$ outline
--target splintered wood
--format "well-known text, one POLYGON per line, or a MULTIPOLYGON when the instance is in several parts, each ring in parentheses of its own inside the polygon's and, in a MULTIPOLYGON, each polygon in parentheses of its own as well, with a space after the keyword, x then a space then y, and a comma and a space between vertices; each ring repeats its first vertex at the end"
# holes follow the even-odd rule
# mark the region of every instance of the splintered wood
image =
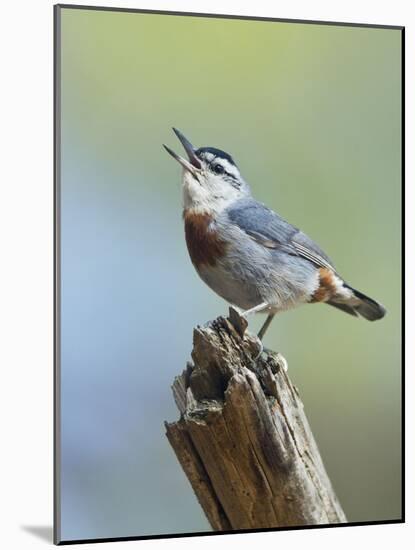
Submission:
POLYGON ((258 340, 240 329, 241 321, 235 330, 235 312, 232 312, 232 322, 222 317, 194 330, 193 363, 189 363, 183 373, 173 381, 173 394, 181 416, 177 422, 165 424, 168 439, 213 529, 218 530, 250 529, 337 523, 345 522, 346 518, 332 488, 306 417, 298 393, 282 367, 283 362, 278 353, 265 351, 254 361, 260 350, 258 340))

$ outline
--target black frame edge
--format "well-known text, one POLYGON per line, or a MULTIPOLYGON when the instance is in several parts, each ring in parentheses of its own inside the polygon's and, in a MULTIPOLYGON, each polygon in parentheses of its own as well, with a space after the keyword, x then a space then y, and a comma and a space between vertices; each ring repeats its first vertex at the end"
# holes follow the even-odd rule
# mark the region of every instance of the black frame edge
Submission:
POLYGON ((57 545, 61 543, 61 481, 60 460, 61 456, 60 425, 60 323, 61 316, 60 311, 60 155, 61 151, 60 128, 60 116, 61 112, 60 95, 60 85, 61 65, 60 58, 61 48, 60 39, 61 9, 59 5, 53 5, 53 137, 53 221, 54 225, 53 248, 53 286, 54 290, 53 307, 54 312, 53 319, 53 440, 53 543, 57 545))
POLYGON ((402 522, 405 523, 406 509, 406 492, 405 488, 406 474, 406 461, 405 452, 406 448, 405 429, 405 404, 406 400, 405 391, 405 340, 406 318, 405 293, 405 274, 406 270, 405 251, 405 222, 406 218, 405 211, 405 173, 406 155, 405 150, 406 138, 405 134, 406 130, 405 121, 405 103, 406 99, 405 92, 405 26, 401 31, 401 132, 401 188, 402 192, 401 199, 401 235, 402 239, 401 250, 402 263, 401 268, 402 285, 401 292, 401 314, 402 326, 401 343, 402 347, 401 352, 401 447, 401 508, 402 522))
POLYGON ((118 7, 69 4, 55 4, 63 9, 76 9, 98 11, 105 11, 131 13, 138 13, 158 15, 186 16, 195 17, 246 20, 303 24, 324 25, 330 25, 349 27, 355 27, 379 29, 401 30, 405 27, 398 25, 375 24, 332 21, 308 20, 285 18, 275 18, 260 16, 235 15, 216 13, 215 14, 202 12, 188 12, 145 9, 118 7))
POLYGON ((248 529, 227 531, 213 531, 185 533, 135 536, 91 539, 67 540, 58 543, 59 546, 77 544, 91 544, 109 542, 114 542, 168 539, 174 538, 197 537, 244 534, 249 534, 284 531, 292 531, 316 529, 326 529, 342 527, 373 526, 379 525, 400 524, 405 522, 401 519, 393 519, 389 520, 384 520, 365 522, 356 522, 329 524, 302 526, 296 526, 269 528, 248 529))

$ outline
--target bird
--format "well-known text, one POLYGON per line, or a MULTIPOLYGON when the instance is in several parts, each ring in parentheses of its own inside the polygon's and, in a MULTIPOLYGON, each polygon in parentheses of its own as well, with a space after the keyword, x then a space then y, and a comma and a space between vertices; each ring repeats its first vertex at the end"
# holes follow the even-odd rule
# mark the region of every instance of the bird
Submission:
POLYGON ((264 204, 256 200, 231 155, 215 147, 206 146, 197 148, 177 129, 173 128, 187 155, 187 159, 177 154, 164 143, 164 148, 182 167, 183 216, 186 242, 191 261, 201 279, 217 294, 234 307, 245 318, 254 313, 267 313, 266 319, 257 335, 261 343, 275 315, 301 305, 319 303, 327 304, 345 313, 372 321, 380 319, 387 313, 384 306, 351 286, 343 279, 326 253, 307 235, 264 204))

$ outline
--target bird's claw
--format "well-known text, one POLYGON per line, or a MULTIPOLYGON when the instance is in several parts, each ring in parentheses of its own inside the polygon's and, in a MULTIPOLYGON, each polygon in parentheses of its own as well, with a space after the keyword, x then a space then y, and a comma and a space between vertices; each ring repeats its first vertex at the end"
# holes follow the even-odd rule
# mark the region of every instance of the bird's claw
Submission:
MULTIPOLYGON (((229 311, 229 315, 228 319, 229 321, 242 339, 245 339, 245 334, 248 324, 246 317, 243 313, 233 306, 230 306, 229 311)), ((253 359, 252 359, 255 363, 260 357, 264 351, 270 353, 276 353, 264 347, 261 337, 257 336, 258 351, 253 359)), ((277 361, 280 367, 286 372, 288 369, 288 364, 285 358, 279 353, 277 353, 277 361)))
POLYGON ((257 362, 263 352, 274 355, 274 356, 279 367, 283 369, 286 373, 288 369, 288 363, 284 356, 280 353, 279 352, 275 352, 265 347, 260 339, 258 337, 258 344, 259 350, 258 352, 253 359, 253 362, 257 362))

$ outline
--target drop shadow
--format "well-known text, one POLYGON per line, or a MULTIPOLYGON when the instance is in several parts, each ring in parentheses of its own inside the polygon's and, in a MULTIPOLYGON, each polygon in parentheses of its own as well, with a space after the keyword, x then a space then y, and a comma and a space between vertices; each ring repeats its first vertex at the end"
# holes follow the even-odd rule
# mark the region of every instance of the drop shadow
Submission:
POLYGON ((20 527, 21 529, 49 543, 53 544, 53 526, 43 526, 31 525, 29 526, 25 525, 20 527))

